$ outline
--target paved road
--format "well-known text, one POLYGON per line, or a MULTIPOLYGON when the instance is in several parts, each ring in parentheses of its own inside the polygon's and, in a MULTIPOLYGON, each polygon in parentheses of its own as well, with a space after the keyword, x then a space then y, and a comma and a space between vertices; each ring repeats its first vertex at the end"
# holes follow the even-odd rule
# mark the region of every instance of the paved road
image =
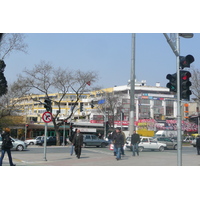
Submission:
MULTIPOLYGON (((111 151, 107 148, 92 148, 88 147, 82 149, 82 154, 80 159, 77 159, 75 155, 70 156, 70 146, 60 147, 53 146, 51 147, 47 147, 47 153, 46 155, 47 161, 44 160, 44 151, 43 147, 37 146, 29 146, 27 150, 22 152, 12 151, 12 155, 13 159, 17 166, 177 166, 177 151, 173 150, 165 150, 164 152, 154 151, 145 151, 140 153, 140 156, 133 157, 130 150, 125 151, 126 156, 123 156, 121 160, 117 161, 113 155, 113 151, 111 151)), ((182 166, 200 166, 200 156, 196 156, 196 148, 190 146, 188 147, 183 147, 182 152, 182 166)), ((3 165, 9 165, 8 162, 7 155, 4 159, 3 165)))

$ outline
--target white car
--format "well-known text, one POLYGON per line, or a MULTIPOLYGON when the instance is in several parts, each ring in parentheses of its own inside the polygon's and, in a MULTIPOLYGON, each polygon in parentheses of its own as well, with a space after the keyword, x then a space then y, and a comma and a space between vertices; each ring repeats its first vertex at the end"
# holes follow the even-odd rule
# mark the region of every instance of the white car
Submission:
MULTIPOLYGON (((166 144, 162 143, 159 142, 150 137, 140 137, 141 141, 140 139, 140 144, 139 142, 138 148, 140 152, 144 150, 155 150, 164 151, 165 147, 166 149, 166 144)), ((132 149, 132 148, 130 144, 131 144, 131 137, 129 137, 131 136, 127 137, 126 141, 127 141, 126 147, 130 149, 131 151, 132 149)))
POLYGON ((37 143, 37 141, 42 140, 44 136, 39 136, 34 139, 31 139, 25 140, 25 143, 28 145, 36 145, 37 143))
MULTIPOLYGON (((11 150, 23 151, 23 150, 27 148, 28 145, 23 141, 17 139, 11 138, 12 140, 13 148, 11 150)), ((2 142, 2 138, 0 135, 0 148, 1 150, 2 142)))

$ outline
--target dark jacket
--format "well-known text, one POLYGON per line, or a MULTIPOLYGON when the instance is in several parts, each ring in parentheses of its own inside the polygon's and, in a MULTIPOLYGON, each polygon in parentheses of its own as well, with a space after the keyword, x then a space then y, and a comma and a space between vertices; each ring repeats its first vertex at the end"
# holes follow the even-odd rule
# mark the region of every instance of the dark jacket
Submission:
POLYGON ((200 147, 200 137, 197 137, 196 142, 196 146, 199 147, 200 147))
POLYGON ((83 146, 83 135, 80 133, 76 133, 73 138, 73 141, 72 142, 74 146, 83 146))
POLYGON ((2 138, 2 145, 1 149, 3 150, 7 150, 12 148, 13 146, 12 141, 10 137, 10 134, 6 132, 5 132, 1 134, 2 138))
POLYGON ((131 144, 141 143, 140 142, 140 135, 136 133, 134 133, 133 135, 132 133, 131 140, 131 144))
POLYGON ((114 137, 113 136, 114 144, 116 147, 117 148, 121 148, 124 144, 124 138, 122 134, 123 133, 116 133, 114 137))

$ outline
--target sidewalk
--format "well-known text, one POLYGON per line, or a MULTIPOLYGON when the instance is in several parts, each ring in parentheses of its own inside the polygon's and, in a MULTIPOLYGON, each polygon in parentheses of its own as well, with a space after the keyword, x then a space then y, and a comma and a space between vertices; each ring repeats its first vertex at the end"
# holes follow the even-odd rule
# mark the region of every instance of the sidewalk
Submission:
MULTIPOLYGON (((109 150, 93 149, 83 148, 82 151, 81 158, 77 159, 75 155, 70 156, 69 151, 70 153, 70 147, 65 147, 67 151, 64 153, 47 153, 46 157, 47 161, 44 160, 43 154, 23 154, 26 152, 22 152, 22 154, 13 154, 13 162, 18 166, 177 166, 177 154, 173 152, 160 152, 156 151, 152 152, 151 151, 145 152, 140 152, 140 156, 133 157, 131 151, 125 151, 126 156, 123 156, 121 160, 117 161, 113 155, 113 152, 109 150)), ((182 154, 182 166, 200 166, 200 156, 191 154, 182 154)), ((3 161, 3 166, 8 166, 9 164, 7 156, 6 155, 3 161)))

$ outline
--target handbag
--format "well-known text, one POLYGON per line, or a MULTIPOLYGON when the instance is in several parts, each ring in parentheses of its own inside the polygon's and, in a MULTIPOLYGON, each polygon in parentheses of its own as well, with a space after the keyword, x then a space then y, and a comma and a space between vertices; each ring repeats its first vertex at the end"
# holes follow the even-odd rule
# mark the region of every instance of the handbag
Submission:
POLYGON ((109 148, 110 150, 114 150, 114 144, 110 144, 109 148))

